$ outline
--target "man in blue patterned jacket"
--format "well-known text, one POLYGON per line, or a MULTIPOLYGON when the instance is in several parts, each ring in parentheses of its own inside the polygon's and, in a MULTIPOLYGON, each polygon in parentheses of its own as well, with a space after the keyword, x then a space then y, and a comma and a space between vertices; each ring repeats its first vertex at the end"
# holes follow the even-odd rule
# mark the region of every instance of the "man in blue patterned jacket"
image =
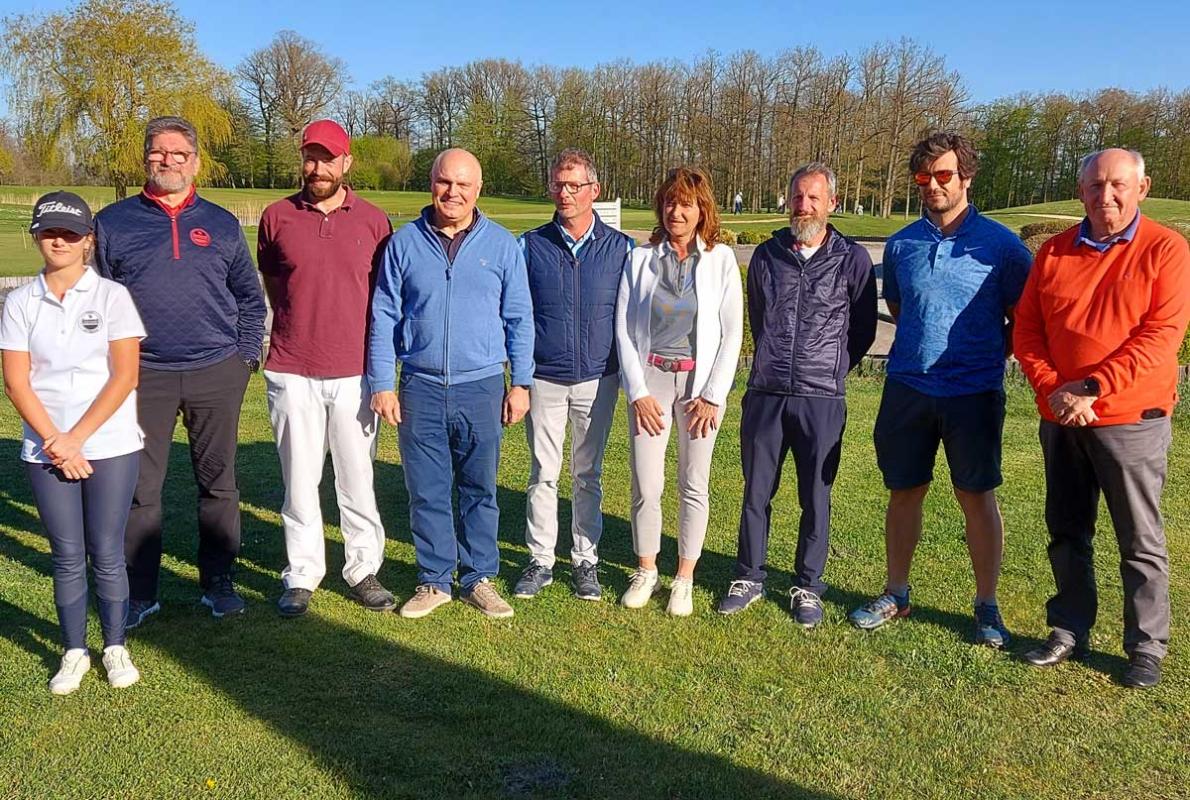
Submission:
POLYGON ((240 407, 250 373, 259 367, 266 310, 261 287, 238 221, 231 213, 197 196, 192 182, 201 167, 196 130, 180 117, 160 117, 149 121, 144 140, 146 182, 143 192, 104 208, 96 217, 96 260, 102 275, 126 285, 138 307, 148 335, 141 345, 141 365, 137 395, 139 423, 145 437, 140 473, 126 529, 125 546, 130 592, 127 628, 136 626, 158 610, 158 579, 162 549, 162 491, 174 427, 179 412, 189 437, 191 461, 198 486, 198 568, 203 601, 217 618, 245 610, 232 581, 233 564, 240 550, 240 514, 235 462, 240 407))

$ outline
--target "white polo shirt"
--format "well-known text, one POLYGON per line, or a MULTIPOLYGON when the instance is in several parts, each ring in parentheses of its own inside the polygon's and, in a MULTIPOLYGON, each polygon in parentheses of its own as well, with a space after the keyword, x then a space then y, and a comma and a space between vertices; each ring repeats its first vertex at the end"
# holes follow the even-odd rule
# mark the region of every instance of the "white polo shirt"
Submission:
MULTIPOLYGON (((147 333, 126 287, 98 275, 88 267, 75 286, 68 290, 61 301, 48 289, 43 275, 10 293, 5 301, 0 326, 0 350, 22 351, 30 353, 32 388, 58 429, 66 432, 82 417, 110 378, 109 341, 135 337, 142 340, 147 333)), ((137 421, 136 394, 133 390, 118 409, 84 444, 82 454, 88 460, 111 458, 140 450, 144 438, 137 421)), ((51 463, 42 450, 42 439, 26 423, 21 459, 36 463, 51 463)))

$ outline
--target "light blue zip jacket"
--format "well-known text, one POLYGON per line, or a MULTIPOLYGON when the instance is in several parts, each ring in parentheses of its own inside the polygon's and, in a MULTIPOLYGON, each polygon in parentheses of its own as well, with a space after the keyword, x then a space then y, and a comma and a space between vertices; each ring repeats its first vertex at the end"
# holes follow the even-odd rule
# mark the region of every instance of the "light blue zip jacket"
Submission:
POLYGON ((510 363, 512 385, 530 386, 533 380, 534 324, 524 255, 511 233, 476 210, 477 221, 451 264, 427 217, 429 208, 416 220, 399 229, 391 238, 383 254, 372 301, 367 374, 371 392, 395 390, 396 361, 401 361, 403 373, 416 374, 443 386, 465 383, 503 373, 506 361, 510 363))

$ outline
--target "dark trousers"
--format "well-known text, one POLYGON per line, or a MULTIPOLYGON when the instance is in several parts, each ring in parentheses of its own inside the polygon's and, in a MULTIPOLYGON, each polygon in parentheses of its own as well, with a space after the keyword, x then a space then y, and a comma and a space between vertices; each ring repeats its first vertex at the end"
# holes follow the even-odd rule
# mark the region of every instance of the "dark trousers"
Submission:
POLYGON ((231 573, 240 545, 239 492, 234 468, 240 410, 250 372, 238 355, 209 366, 187 371, 165 371, 141 367, 137 397, 139 423, 146 437, 139 476, 128 521, 125 544, 131 599, 151 602, 157 598, 162 545, 162 492, 176 420, 179 412, 188 435, 192 468, 198 488, 197 506, 199 539, 197 563, 201 585, 206 588, 211 577, 231 573))
POLYGON ((400 384, 401 423, 399 427, 399 444, 409 502, 410 522, 419 571, 419 583, 432 585, 449 594, 452 590, 452 575, 457 567, 461 589, 466 593, 483 578, 497 575, 499 567, 498 537, 497 475, 502 434, 501 413, 504 391, 503 375, 445 387, 421 378, 403 375, 400 384), (457 495, 457 524, 451 505, 457 495))
POLYGON ((1170 419, 1165 417, 1127 425, 1075 428, 1042 421, 1039 434, 1045 463, 1046 485, 1046 520, 1050 538, 1048 552, 1057 592, 1047 603, 1047 623, 1069 643, 1088 635, 1097 618, 1097 596, 1092 544, 1101 490, 1112 520, 1120 552, 1120 571, 1124 594, 1124 650, 1163 658, 1167 649, 1170 627, 1169 568, 1160 502, 1167 471, 1167 451, 1171 441, 1170 419))
POLYGON ((130 502, 137 479, 140 453, 90 461, 94 473, 86 480, 69 480, 53 465, 28 463, 26 467, 38 512, 50 543, 53 572, 54 597, 65 649, 85 648, 88 589, 87 562, 89 556, 94 575, 100 620, 105 646, 124 645, 129 588, 125 567, 123 543, 130 502))
POLYGON ((750 390, 744 394, 741 427, 741 456, 745 485, 738 544, 737 577, 748 580, 764 581, 773 499, 778 490, 786 455, 793 450, 801 512, 794 575, 795 586, 820 594, 826 589, 822 577, 828 555, 831 489, 839 467, 842 435, 846 419, 845 399, 780 395, 750 390))

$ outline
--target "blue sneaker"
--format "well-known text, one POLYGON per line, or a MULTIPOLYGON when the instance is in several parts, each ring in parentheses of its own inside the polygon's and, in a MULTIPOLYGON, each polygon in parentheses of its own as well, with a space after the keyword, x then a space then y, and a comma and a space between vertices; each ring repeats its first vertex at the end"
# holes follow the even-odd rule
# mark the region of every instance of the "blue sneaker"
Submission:
POLYGON ((723 615, 730 615, 742 611, 763 597, 765 593, 763 583, 741 579, 737 579, 730 582, 727 594, 720 602, 717 611, 723 615))
POLYGON ((125 629, 129 630, 137 627, 143 623, 147 617, 160 611, 160 606, 158 601, 154 600, 130 600, 128 606, 126 616, 125 629))
POLYGON ((553 583, 552 570, 535 562, 531 562, 523 571, 513 590, 513 597, 520 599, 529 599, 534 597, 542 590, 553 583))
POLYGON ((795 620, 798 624, 808 629, 816 627, 823 620, 823 609, 820 597, 814 592, 798 587, 794 587, 789 591, 791 609, 795 620))
POLYGON ((201 599, 201 603, 211 609, 212 616, 218 618, 243 613, 247 604, 236 591, 231 575, 225 574, 212 576, 201 599))
POLYGON ((850 621, 857 627, 864 630, 871 630, 879 627, 891 620, 909 616, 910 610, 909 593, 908 589, 903 597, 886 592, 864 605, 848 614, 850 621))
POLYGON ((975 633, 975 643, 997 649, 1005 647, 1009 644, 1011 637, 1005 626, 996 603, 976 603, 974 607, 975 633))

